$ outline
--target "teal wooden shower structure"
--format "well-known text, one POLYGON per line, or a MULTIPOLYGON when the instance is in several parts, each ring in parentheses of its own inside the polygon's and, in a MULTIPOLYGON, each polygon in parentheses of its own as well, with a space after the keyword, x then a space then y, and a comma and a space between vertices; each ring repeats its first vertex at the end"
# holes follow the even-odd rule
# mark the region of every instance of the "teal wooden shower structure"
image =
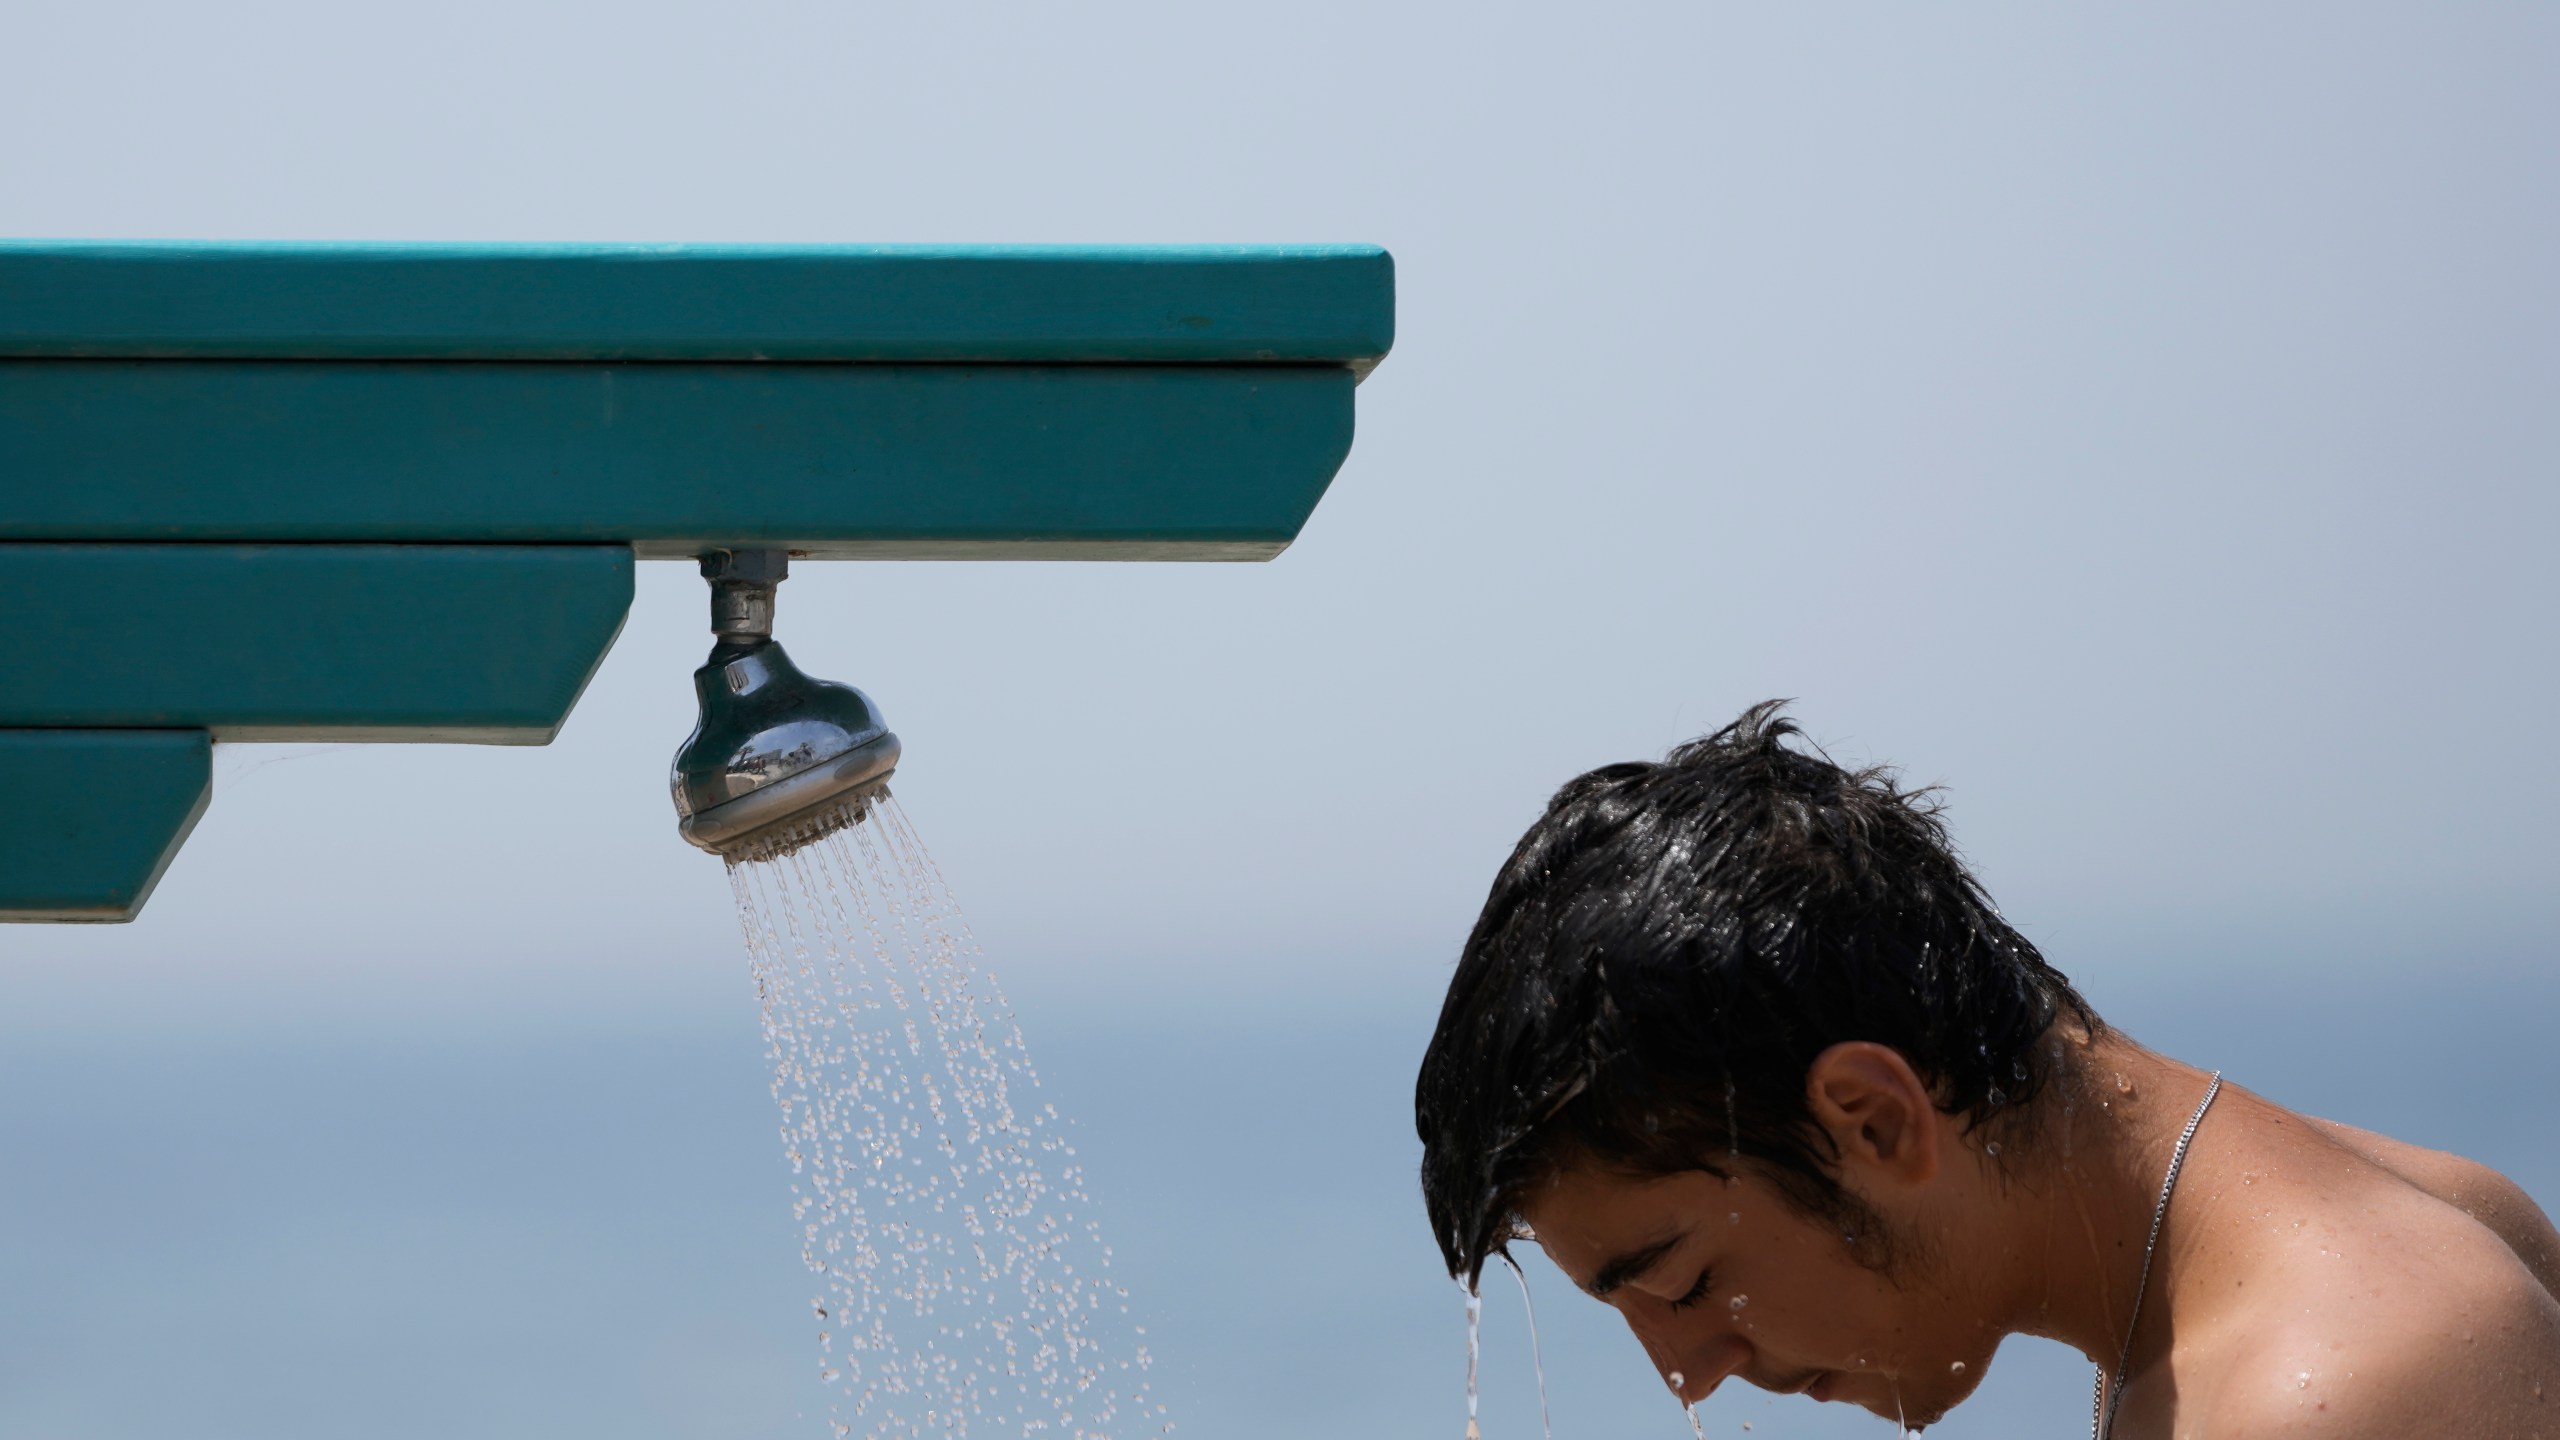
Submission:
POLYGON ((1293 541, 1350 449, 1356 386, 1393 340, 1393 262, 1377 247, 464 246, 0 242, 0 920, 131 920, 211 799, 211 745, 228 740, 458 741, 542 745, 555 735, 624 622, 636 561, 770 547, 808 558, 1265 560, 1293 541))

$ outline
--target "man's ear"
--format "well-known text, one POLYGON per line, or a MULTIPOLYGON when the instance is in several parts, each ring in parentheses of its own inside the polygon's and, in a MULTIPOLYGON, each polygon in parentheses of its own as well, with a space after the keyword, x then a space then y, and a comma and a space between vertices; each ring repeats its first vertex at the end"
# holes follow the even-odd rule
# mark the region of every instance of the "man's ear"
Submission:
POLYGON ((1812 1118, 1831 1135, 1844 1165, 1877 1169, 1906 1184, 1922 1184, 1936 1177, 1940 1160, 1940 1131, 1930 1089, 1900 1052, 1875 1042, 1842 1042, 1816 1055, 1807 1072, 1806 1099, 1812 1118))

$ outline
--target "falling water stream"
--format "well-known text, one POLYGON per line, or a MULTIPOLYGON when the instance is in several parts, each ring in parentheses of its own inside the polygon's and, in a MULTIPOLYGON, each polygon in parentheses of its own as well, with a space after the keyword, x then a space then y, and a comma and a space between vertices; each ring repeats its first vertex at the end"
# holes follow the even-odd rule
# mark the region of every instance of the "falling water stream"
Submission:
POLYGON ((1466 1288, 1467 1354, 1466 1395, 1467 1419, 1464 1440, 1480 1440, 1478 1412, 1479 1402, 1479 1371, 1482 1301, 1479 1286, 1471 1285, 1466 1288))
POLYGON ((1515 1276, 1523 1299, 1524 1313, 1530 1336, 1533 1365, 1536 1379, 1544 1440, 1554 1440, 1543 1369, 1542 1342, 1538 1331, 1533 1300, 1524 1271, 1506 1249, 1500 1253, 1501 1258, 1515 1276))
POLYGON ((811 1305, 836 1436, 1056 1436, 1069 1440, 1168 1432, 1173 1428, 1146 1385, 1149 1356, 1091 1214, 1080 1169, 1055 1107, 1045 1102, 1021 1033, 943 877, 900 807, 883 794, 860 824, 789 840, 798 848, 730 864, 729 872, 760 1001, 804 1262, 818 1284, 811 1305))

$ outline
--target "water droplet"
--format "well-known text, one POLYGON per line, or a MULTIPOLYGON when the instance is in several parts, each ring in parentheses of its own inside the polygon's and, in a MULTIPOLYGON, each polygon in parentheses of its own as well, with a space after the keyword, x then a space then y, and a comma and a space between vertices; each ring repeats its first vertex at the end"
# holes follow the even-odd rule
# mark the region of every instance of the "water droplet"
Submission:
POLYGON ((1747 1295, 1736 1294, 1729 1302, 1729 1309, 1738 1313, 1749 1305, 1749 1299, 1747 1295))
POLYGON ((1966 1362, 1956 1361, 1951 1364, 1950 1369, 1951 1374, 1960 1376, 1967 1372, 1966 1362))
POLYGON ((1985 1155, 1996 1158, 2001 1152, 2001 1146, 1997 1141, 1985 1143, 1985 1155))

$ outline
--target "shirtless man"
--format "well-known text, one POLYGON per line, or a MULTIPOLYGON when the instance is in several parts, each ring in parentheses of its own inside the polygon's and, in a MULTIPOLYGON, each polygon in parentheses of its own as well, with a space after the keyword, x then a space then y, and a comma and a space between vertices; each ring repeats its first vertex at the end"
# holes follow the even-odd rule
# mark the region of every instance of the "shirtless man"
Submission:
POLYGON ((1451 1272, 1470 1281, 1513 1239, 1531 1239, 1584 1291, 1618 1310, 1670 1387, 1693 1403, 1730 1378, 1927 1425, 1967 1398, 2006 1334, 2040 1334, 2074 1346, 2097 1365, 2110 1440, 2247 1440, 2261 1436, 2560 1438, 2560 1235, 2520 1188, 2481 1165, 2285 1110, 2211 1077, 2114 1032, 1995 910, 1956 855, 1928 799, 1785 742, 1795 731, 1771 703, 1657 764, 1610 765, 1566 784, 1502 870, 1465 949, 1416 1087, 1426 1206, 1451 1272), (2174 1188, 2163 1186, 2193 1120, 2174 1188))

